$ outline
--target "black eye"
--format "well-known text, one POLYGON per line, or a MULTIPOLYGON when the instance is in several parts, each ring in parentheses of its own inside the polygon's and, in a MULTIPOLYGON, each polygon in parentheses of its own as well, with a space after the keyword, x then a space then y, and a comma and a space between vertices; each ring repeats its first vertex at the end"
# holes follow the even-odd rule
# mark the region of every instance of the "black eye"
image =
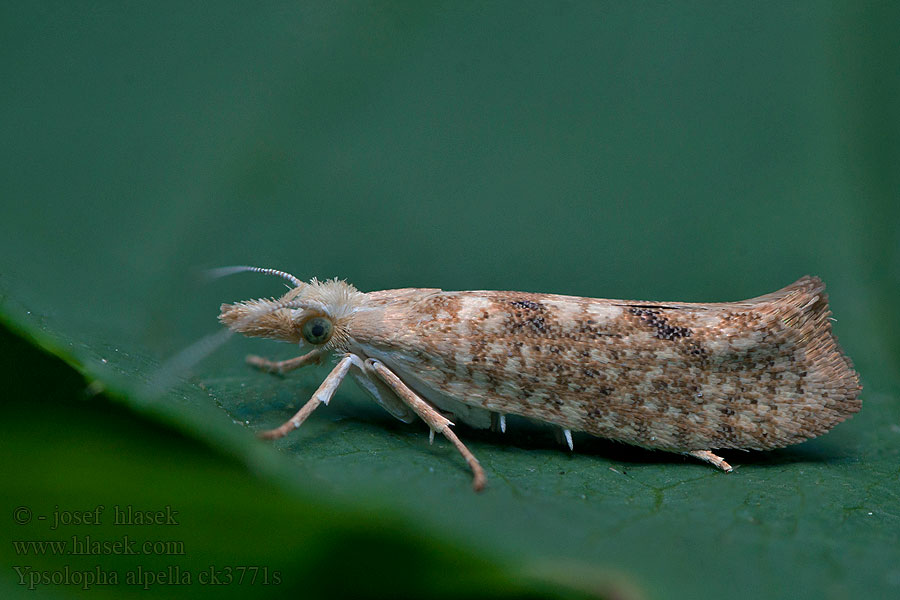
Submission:
POLYGON ((330 339, 333 329, 332 323, 327 319, 323 317, 313 317, 305 322, 302 327, 302 336, 310 343, 316 345, 324 344, 330 339))

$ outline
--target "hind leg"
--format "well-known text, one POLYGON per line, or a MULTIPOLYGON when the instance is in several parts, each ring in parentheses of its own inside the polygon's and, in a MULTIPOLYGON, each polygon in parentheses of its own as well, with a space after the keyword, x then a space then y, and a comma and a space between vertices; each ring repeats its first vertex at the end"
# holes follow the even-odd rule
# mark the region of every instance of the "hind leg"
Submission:
POLYGON ((731 472, 733 469, 724 459, 707 450, 697 450, 686 453, 706 462, 710 463, 720 469, 726 472, 731 472))

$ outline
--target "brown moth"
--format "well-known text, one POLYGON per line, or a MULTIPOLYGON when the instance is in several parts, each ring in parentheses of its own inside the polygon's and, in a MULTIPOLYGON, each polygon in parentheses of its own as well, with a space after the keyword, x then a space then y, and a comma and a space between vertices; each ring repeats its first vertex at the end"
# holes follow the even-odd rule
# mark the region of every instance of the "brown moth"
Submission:
POLYGON ((260 434, 267 439, 280 438, 299 426, 319 404, 327 403, 348 373, 390 414, 407 423, 418 417, 455 445, 473 470, 475 490, 484 488, 485 474, 476 459, 449 428, 454 422, 505 431, 505 415, 518 415, 558 426, 571 449, 574 430, 647 448, 690 454, 727 472, 733 468, 712 449, 768 450, 796 444, 826 432, 861 409, 859 377, 833 337, 823 282, 808 276, 777 292, 744 301, 720 303, 644 302, 503 291, 448 291, 412 288, 362 293, 344 280, 303 282, 286 272, 254 267, 232 267, 228 272, 251 271, 277 275, 289 281, 293 288, 279 299, 261 299, 222 305, 219 320, 233 330, 249 336, 273 338, 312 348, 304 355, 278 363, 250 355, 247 362, 269 372, 284 373, 333 355, 340 359, 320 387, 295 416, 276 429, 260 434))

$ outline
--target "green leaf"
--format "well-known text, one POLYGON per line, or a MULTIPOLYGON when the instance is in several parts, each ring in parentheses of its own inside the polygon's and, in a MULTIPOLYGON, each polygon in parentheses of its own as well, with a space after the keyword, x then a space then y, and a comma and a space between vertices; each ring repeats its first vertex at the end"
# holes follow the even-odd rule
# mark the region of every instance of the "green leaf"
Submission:
POLYGON ((900 593, 900 324, 893 306, 900 284, 898 62, 893 5, 842 4, 767 8, 558 4, 291 3, 257 6, 188 4, 90 8, 64 3, 50 9, 29 3, 3 8, 0 186, 4 199, 0 238, 0 318, 6 326, 0 345, 7 399, 2 422, 4 541, 0 594, 26 595, 18 566, 50 575, 88 570, 192 577, 192 585, 94 585, 38 583, 40 596, 275 595, 382 597, 891 597, 900 593), (425 426, 399 424, 348 383, 296 433, 272 445, 252 434, 283 421, 317 388, 327 370, 313 367, 279 379, 246 367, 244 354, 293 357, 296 347, 236 338, 176 378, 175 386, 156 398, 142 393, 166 359, 217 328, 219 303, 280 294, 282 282, 253 274, 201 283, 201 268, 257 263, 306 277, 345 277, 364 291, 408 286, 453 289, 516 289, 600 297, 699 301, 736 300, 772 291, 809 272, 826 280, 841 342, 858 367, 865 387, 862 413, 819 439, 773 453, 726 453, 736 472, 726 475, 693 460, 576 436, 574 454, 561 449, 547 429, 515 420, 506 436, 457 428, 490 477, 486 492, 474 495, 465 465, 446 441, 429 445, 425 426), (90 538, 112 542, 130 540, 184 543, 184 553, 25 555, 19 542, 90 538), (200 573, 256 566, 281 582, 201 586, 200 573), (114 525, 116 507, 178 511, 178 525, 114 525), (84 515, 102 505, 102 523, 49 527, 56 510, 84 515), (33 511, 28 524, 16 523, 19 506, 33 511))
POLYGON ((101 396, 89 399, 80 376, 58 360, 52 360, 5 330, 0 330, 4 350, 3 373, 13 400, 7 403, 0 438, 7 461, 2 498, 12 534, 0 553, 8 567, 2 578, 7 593, 62 591, 87 597, 235 595, 283 596, 291 591, 302 597, 456 597, 460 594, 494 598, 529 596, 594 597, 617 593, 626 586, 607 575, 592 575, 585 586, 562 577, 537 561, 525 566, 424 531, 379 500, 364 504, 293 484, 294 470, 262 476, 259 463, 247 465, 151 419, 138 417, 124 407, 101 396), (53 549, 57 542, 65 542, 62 553, 53 549))

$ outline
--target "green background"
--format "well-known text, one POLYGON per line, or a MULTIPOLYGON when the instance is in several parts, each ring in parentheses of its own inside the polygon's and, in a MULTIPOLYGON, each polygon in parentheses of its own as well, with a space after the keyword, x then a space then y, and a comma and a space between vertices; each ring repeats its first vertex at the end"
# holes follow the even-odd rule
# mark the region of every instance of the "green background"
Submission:
POLYGON ((454 597, 841 598, 900 597, 900 320, 895 305, 900 287, 900 11, 895 3, 467 3, 117 3, 31 2, 0 6, 0 311, 3 384, 0 589, 5 597, 258 596, 454 597), (487 491, 473 495, 465 465, 445 441, 428 446, 425 426, 395 422, 349 383, 297 433, 273 445, 255 441, 253 431, 280 423, 309 396, 328 371, 312 368, 281 379, 247 369, 244 354, 291 357, 296 349, 266 341, 235 339, 187 372, 160 398, 140 393, 166 359, 216 328, 218 303, 281 293, 280 281, 252 274, 203 283, 202 268, 251 263, 290 271, 302 278, 339 276, 364 291, 408 286, 536 291, 613 298, 725 301, 769 293, 810 272, 828 283, 837 334, 863 377, 863 412, 822 439, 770 453, 726 453, 736 471, 728 477, 698 462, 576 436, 576 453, 563 452, 547 430, 516 421, 506 436, 458 428, 490 477, 487 491), (208 586, 44 585, 28 591, 12 566, 44 570, 164 571, 254 566, 280 572, 280 583, 208 586), (17 554, 13 541, 69 539, 73 536, 183 541, 185 554, 156 556, 40 556, 17 554), (54 510, 84 510, 105 506, 103 525, 50 527, 48 522, 15 523, 16 506, 52 518, 54 510), (113 505, 147 510, 169 506, 180 512, 178 526, 114 526, 113 505))

